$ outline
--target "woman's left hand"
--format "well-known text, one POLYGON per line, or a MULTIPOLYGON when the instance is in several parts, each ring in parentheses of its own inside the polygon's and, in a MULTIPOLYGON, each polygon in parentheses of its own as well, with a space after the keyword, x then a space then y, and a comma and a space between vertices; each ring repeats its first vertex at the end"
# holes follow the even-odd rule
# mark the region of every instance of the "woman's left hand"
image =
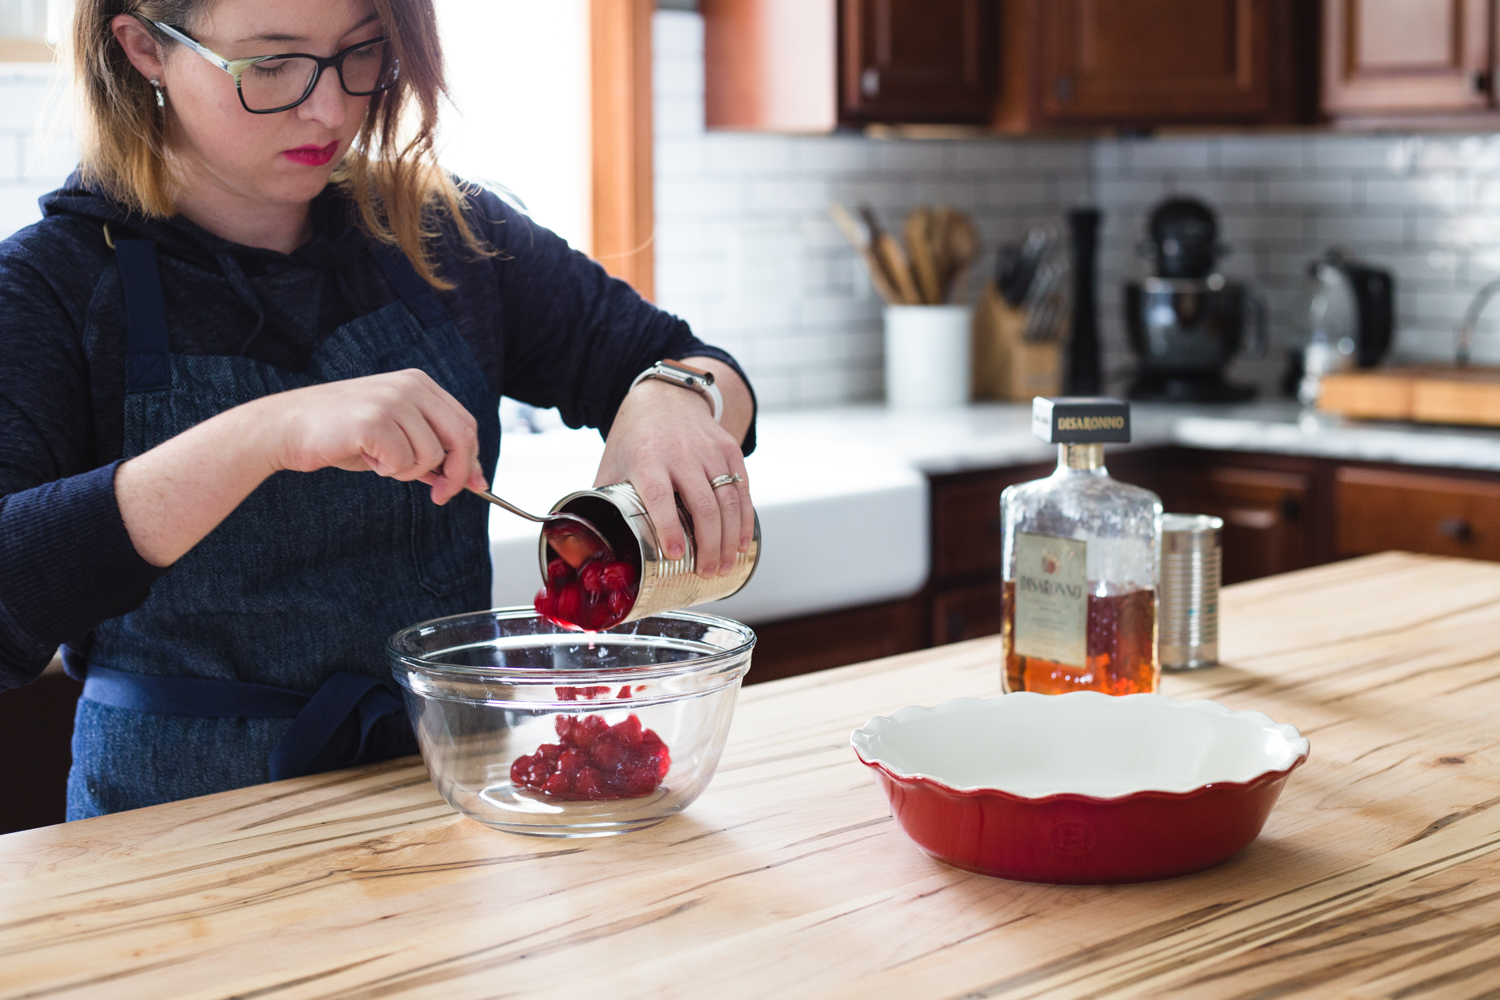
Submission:
POLYGON ((628 481, 635 487, 657 529, 667 559, 682 558, 686 540, 677 516, 674 493, 680 495, 693 520, 697 546, 697 572, 704 577, 729 574, 737 553, 748 550, 753 535, 754 515, 741 445, 754 412, 747 385, 731 367, 713 358, 685 358, 682 363, 712 372, 724 399, 722 424, 715 422, 706 400, 698 393, 656 380, 644 380, 629 392, 616 415, 594 485, 599 486, 628 481), (713 488, 710 481, 725 474, 738 475, 742 481, 713 488))

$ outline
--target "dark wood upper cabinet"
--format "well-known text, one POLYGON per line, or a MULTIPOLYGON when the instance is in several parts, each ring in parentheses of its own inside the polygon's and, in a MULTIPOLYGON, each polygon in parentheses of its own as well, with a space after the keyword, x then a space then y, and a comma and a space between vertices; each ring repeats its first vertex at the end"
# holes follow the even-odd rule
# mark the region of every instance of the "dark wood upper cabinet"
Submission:
POLYGON ((996 120, 1010 131, 1073 125, 1264 124, 1306 121, 1314 114, 1317 13, 1315 5, 1302 0, 1004 0, 1002 25, 1001 92, 996 120))
POLYGON ((999 0, 701 0, 705 31, 705 115, 708 128, 822 133, 839 127, 887 123, 985 124, 990 121, 995 93, 996 26, 999 0))
POLYGON ((1467 112, 1488 110, 1493 104, 1491 40, 1494 0, 1323 0, 1323 110, 1333 117, 1430 112, 1467 112))
POLYGON ((994 94, 993 69, 996 53, 995 0, 844 0, 840 4, 840 47, 839 88, 840 118, 842 123, 893 122, 988 123, 994 94))

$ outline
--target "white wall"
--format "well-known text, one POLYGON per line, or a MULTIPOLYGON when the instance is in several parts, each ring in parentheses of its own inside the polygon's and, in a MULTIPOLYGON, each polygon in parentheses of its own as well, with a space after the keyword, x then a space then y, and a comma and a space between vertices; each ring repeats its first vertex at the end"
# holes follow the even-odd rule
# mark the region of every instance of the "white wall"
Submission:
POLYGON ((442 119, 441 151, 445 167, 473 181, 503 185, 522 200, 533 218, 582 249, 589 246, 589 149, 588 145, 587 0, 435 0, 454 106, 442 119))
POLYGON ((67 98, 61 89, 64 77, 59 69, 49 64, 0 63, 0 238, 42 218, 37 202, 41 196, 61 186, 76 162, 76 149, 68 130, 67 98))

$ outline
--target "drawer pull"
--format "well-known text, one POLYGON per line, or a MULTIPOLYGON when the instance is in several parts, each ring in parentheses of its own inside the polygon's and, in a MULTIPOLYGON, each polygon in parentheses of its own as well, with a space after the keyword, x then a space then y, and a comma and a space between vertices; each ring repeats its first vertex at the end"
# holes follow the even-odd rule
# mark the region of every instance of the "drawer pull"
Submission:
POLYGON ((1448 538, 1461 543, 1467 543, 1473 540, 1473 533, 1471 525, 1464 518, 1450 517, 1440 521, 1438 525, 1439 533, 1448 538))

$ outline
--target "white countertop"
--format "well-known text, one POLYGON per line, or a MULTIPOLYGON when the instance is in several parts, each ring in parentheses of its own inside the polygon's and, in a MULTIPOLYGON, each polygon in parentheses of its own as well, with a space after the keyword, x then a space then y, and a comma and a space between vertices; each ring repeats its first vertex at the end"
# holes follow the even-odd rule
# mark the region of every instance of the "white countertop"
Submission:
MULTIPOLYGON (((1133 448, 1174 445, 1220 450, 1237 450, 1419 465, 1500 470, 1500 431, 1407 424, 1358 422, 1309 411, 1293 403, 1272 401, 1228 406, 1132 404, 1133 448)), ((762 425, 774 425, 802 438, 838 444, 879 444, 925 474, 941 474, 1053 460, 1056 449, 1031 437, 1029 404, 980 404, 959 409, 922 413, 898 413, 877 405, 764 415, 762 425)))
MULTIPOLYGON (((754 624, 908 596, 921 588, 928 575, 929 532, 927 475, 1051 461, 1056 449, 1031 437, 1029 404, 987 404, 927 413, 899 413, 877 405, 763 414, 759 422, 759 449, 746 461, 765 543, 757 574, 739 595, 704 608, 754 624)), ((1500 432, 1443 427, 1353 422, 1306 411, 1292 403, 1264 402, 1230 406, 1133 405, 1133 448, 1166 445, 1500 471, 1500 432)), ((545 432, 530 434, 507 425, 495 491, 526 509, 543 512, 561 497, 591 484, 604 445, 595 431, 563 429, 554 419, 541 421, 545 432)), ((496 509, 490 521, 495 606, 528 604, 539 585, 536 525, 496 509)))

